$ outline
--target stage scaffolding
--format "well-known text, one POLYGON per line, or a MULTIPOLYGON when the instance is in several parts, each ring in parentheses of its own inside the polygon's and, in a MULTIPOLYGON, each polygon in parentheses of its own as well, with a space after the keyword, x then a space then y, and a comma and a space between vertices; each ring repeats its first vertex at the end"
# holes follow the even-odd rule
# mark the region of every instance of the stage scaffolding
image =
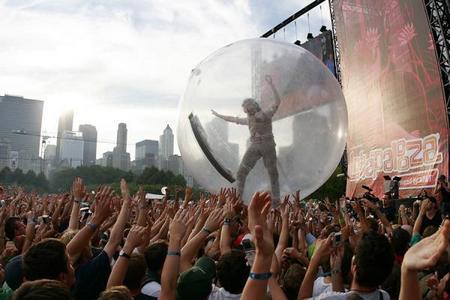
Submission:
POLYGON ((441 75, 446 99, 447 111, 450 117, 450 0, 424 0, 430 25, 435 43, 438 61, 440 65, 441 75))

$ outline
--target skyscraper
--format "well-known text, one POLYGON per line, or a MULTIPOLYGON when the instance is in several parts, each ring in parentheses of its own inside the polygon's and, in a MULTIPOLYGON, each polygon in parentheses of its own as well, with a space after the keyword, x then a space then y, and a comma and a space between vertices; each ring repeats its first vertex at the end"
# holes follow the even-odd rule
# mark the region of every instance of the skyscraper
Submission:
POLYGON ((14 152, 18 152, 17 166, 25 171, 32 170, 39 172, 39 159, 40 139, 43 109, 44 103, 43 101, 28 99, 16 96, 5 95, 0 97, 0 138, 4 144, 9 144, 10 154, 14 152))
POLYGON ((145 158, 147 154, 152 154, 156 156, 158 155, 159 148, 159 144, 158 141, 154 140, 144 140, 137 143, 136 144, 135 160, 141 160, 145 158))
POLYGON ((60 151, 60 158, 61 162, 64 167, 74 168, 82 165, 83 161, 84 145, 83 136, 81 132, 68 131, 64 131, 61 136, 60 151))
POLYGON ((163 135, 160 136, 160 150, 159 152, 160 160, 168 160, 169 156, 173 155, 174 149, 174 136, 172 130, 168 124, 164 130, 163 135))
POLYGON ((130 154, 126 152, 127 140, 127 131, 126 124, 124 123, 119 123, 118 127, 116 147, 114 147, 113 154, 113 167, 116 168, 127 171, 130 169, 130 154))
POLYGON ((97 131, 95 126, 87 124, 84 124, 79 126, 79 131, 82 132, 83 136, 84 145, 83 152, 83 165, 86 166, 90 166, 95 165, 96 161, 97 141, 97 131))
POLYGON ((73 118, 74 114, 73 111, 66 111, 60 115, 58 123, 57 139, 56 150, 56 158, 55 156, 56 163, 59 163, 61 159, 61 149, 60 151, 61 145, 61 139, 64 132, 65 131, 72 131, 73 129, 73 118))

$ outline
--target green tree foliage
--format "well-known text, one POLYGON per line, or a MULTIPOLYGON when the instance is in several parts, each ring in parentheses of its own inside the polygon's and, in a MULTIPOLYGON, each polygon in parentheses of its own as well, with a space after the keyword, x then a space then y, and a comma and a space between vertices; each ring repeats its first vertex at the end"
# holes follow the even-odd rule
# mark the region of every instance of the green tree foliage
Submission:
POLYGON ((346 180, 345 176, 336 176, 343 173, 341 165, 339 165, 330 177, 321 187, 308 197, 308 199, 310 198, 322 200, 327 197, 331 200, 338 200, 341 196, 345 194, 346 186, 346 180))
POLYGON ((68 191, 70 188, 75 177, 82 177, 89 190, 94 190, 100 185, 111 185, 116 191, 120 191, 119 183, 122 177, 129 183, 130 192, 134 192, 137 191, 139 185, 143 185, 146 192, 160 193, 161 188, 164 186, 185 186, 186 182, 183 176, 179 175, 174 175, 172 172, 168 171, 159 170, 153 167, 145 169, 142 174, 138 176, 132 173, 109 167, 95 166, 88 167, 80 167, 73 169, 66 169, 53 173, 50 179, 52 191, 59 192, 68 191))
POLYGON ((0 184, 5 185, 16 185, 21 186, 28 190, 35 190, 39 192, 47 192, 49 189, 49 183, 44 174, 43 173, 37 174, 31 170, 24 174, 22 170, 18 169, 12 171, 7 167, 6 167, 0 171, 0 184))

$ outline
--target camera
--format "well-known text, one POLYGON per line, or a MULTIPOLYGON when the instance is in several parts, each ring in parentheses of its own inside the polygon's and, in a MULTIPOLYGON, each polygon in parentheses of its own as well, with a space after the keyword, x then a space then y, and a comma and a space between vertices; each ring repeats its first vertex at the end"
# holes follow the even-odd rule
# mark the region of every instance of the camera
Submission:
POLYGON ((365 185, 362 185, 362 188, 368 191, 363 194, 362 198, 364 198, 370 201, 371 202, 376 204, 376 203, 380 202, 380 199, 370 192, 374 191, 369 187, 365 185))
POLYGON ((342 243, 342 234, 341 232, 337 232, 333 234, 333 247, 337 247, 341 245, 342 243))
POLYGON ((87 219, 87 217, 89 217, 92 213, 92 212, 89 207, 84 207, 80 209, 81 216, 81 220, 83 221, 87 219))
POLYGON ((38 218, 38 222, 42 224, 49 224, 51 221, 51 216, 47 215, 43 215, 38 218))

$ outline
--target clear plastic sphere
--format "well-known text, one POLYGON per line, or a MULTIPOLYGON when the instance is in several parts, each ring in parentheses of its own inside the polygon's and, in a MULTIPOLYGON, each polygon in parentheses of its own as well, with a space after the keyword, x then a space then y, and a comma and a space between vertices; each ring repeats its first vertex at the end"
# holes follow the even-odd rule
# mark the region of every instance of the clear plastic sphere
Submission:
POLYGON ((202 187, 213 193, 218 192, 221 187, 242 187, 244 179, 243 198, 247 203, 255 191, 274 191, 279 188, 281 196, 300 189, 302 198, 307 197, 324 183, 337 167, 344 150, 347 134, 347 109, 339 83, 325 65, 313 55, 299 46, 268 39, 251 39, 237 42, 220 49, 201 62, 192 72, 183 98, 180 104, 177 135, 179 147, 186 169, 202 187), (252 104, 252 100, 243 101, 248 98, 256 100, 257 105, 252 104))

